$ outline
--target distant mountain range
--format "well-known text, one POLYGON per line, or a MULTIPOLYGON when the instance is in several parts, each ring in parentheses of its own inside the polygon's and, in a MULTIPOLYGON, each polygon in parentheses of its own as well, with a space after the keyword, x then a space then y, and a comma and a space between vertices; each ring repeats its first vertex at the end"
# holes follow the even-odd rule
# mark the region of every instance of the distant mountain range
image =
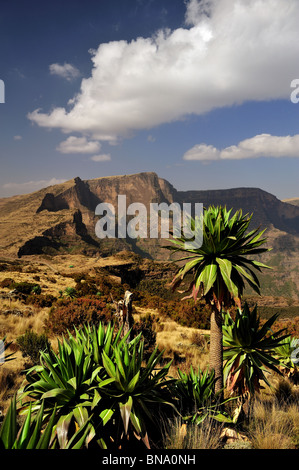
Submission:
POLYGON ((95 234, 95 226, 100 217, 95 215, 95 207, 102 202, 110 203, 117 207, 117 195, 126 195, 128 205, 135 202, 142 202, 147 208, 153 202, 203 203, 205 207, 209 205, 224 205, 235 210, 242 209, 244 213, 253 213, 251 228, 259 226, 267 228, 268 244, 274 249, 264 257, 275 267, 279 269, 277 275, 271 274, 269 279, 265 277, 267 291, 280 294, 286 284, 289 295, 299 299, 298 263, 299 257, 299 198, 285 201, 278 200, 275 196, 257 188, 236 188, 224 190, 186 191, 178 191, 169 182, 152 172, 129 175, 105 177, 88 180, 82 180, 78 177, 64 183, 48 187, 30 194, 0 199, 0 256, 4 258, 47 254, 52 256, 63 253, 81 253, 91 256, 97 255, 104 256, 120 250, 131 250, 143 256, 159 260, 168 260, 169 252, 161 247, 165 244, 165 240, 147 239, 134 240, 128 239, 99 240, 95 234))

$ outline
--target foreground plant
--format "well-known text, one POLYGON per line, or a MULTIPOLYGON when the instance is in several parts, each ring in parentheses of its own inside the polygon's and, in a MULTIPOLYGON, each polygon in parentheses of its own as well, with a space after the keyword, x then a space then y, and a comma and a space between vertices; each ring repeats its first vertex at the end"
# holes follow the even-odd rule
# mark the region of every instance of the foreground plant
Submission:
POLYGON ((55 426, 56 407, 55 406, 46 427, 43 423, 44 417, 44 409, 43 402, 37 414, 33 415, 31 405, 29 408, 26 418, 20 427, 18 423, 18 414, 15 395, 0 428, 0 448, 7 449, 45 449, 58 447, 64 449, 79 449, 84 447, 84 443, 89 430, 89 423, 87 423, 74 433, 71 439, 68 439, 65 432, 59 425, 55 426))
POLYGON ((299 339, 291 336, 287 336, 282 342, 280 346, 276 348, 275 352, 275 356, 280 362, 280 369, 284 375, 288 377, 292 381, 296 383, 298 382, 299 375, 299 371, 298 366, 299 360, 298 356, 299 350, 299 339))
POLYGON ((101 395, 107 407, 102 413, 105 417, 105 426, 107 437, 126 447, 126 440, 131 439, 134 435, 143 441, 147 448, 150 448, 149 429, 154 430, 156 441, 159 435, 159 411, 166 407, 171 407, 169 387, 173 379, 166 379, 171 361, 158 371, 155 370, 161 359, 163 352, 158 352, 157 347, 144 365, 144 342, 139 334, 132 342, 118 345, 114 348, 114 361, 104 351, 102 356, 104 369, 112 381, 101 388, 101 395))
POLYGON ((51 346, 47 335, 43 334, 38 334, 31 330, 27 330, 24 335, 19 336, 16 340, 16 342, 20 348, 21 352, 24 357, 28 356, 31 360, 33 364, 39 363, 40 353, 41 350, 45 350, 50 349, 51 346))
POLYGON ((157 416, 157 407, 166 405, 169 379, 166 379, 170 363, 157 372, 155 370, 162 356, 156 348, 144 366, 144 343, 140 334, 128 343, 127 336, 121 337, 121 331, 116 332, 113 325, 109 324, 106 328, 100 324, 98 328, 88 325, 59 342, 57 355, 53 351, 41 352, 41 364, 30 369, 26 375, 28 383, 24 388, 21 398, 29 397, 30 401, 22 404, 21 413, 36 412, 43 406, 45 420, 49 419, 54 409, 56 410, 57 437, 65 435, 69 438, 76 430, 88 424, 88 432, 85 438, 85 446, 96 444, 104 448, 118 447, 126 445, 129 435, 138 436, 149 447, 148 427, 152 422, 152 418, 157 416))
POLYGON ((243 310, 238 309, 235 320, 233 320, 228 312, 224 317, 223 334, 224 356, 225 363, 224 370, 224 376, 227 387, 231 392, 244 396, 248 393, 251 397, 262 388, 261 381, 264 381, 267 385, 271 386, 266 375, 271 370, 280 374, 278 367, 282 364, 276 357, 277 349, 282 346, 288 335, 282 335, 283 329, 273 333, 271 329, 279 314, 274 315, 261 326, 259 317, 257 314, 257 305, 251 310, 246 302, 243 310))
POLYGON ((209 370, 203 371, 199 368, 197 372, 191 367, 188 373, 178 370, 179 379, 175 381, 171 388, 172 394, 179 402, 178 409, 183 416, 185 421, 200 424, 208 417, 221 422, 232 422, 229 416, 223 411, 223 406, 227 401, 220 403, 218 395, 214 393, 215 373, 209 370))
POLYGON ((18 426, 17 419, 16 397, 14 397, 3 422, 0 429, 0 446, 5 449, 46 449, 49 447, 50 443, 54 419, 56 410, 54 409, 49 422, 46 428, 42 431, 43 405, 40 409, 34 420, 32 420, 31 407, 29 409, 26 419, 20 429, 18 426))
MULTIPOLYGON (((258 228, 247 233, 252 217, 247 214, 243 216, 241 209, 232 215, 232 209, 228 211, 225 207, 217 207, 212 206, 204 210, 202 225, 203 233, 202 247, 193 249, 190 245, 190 241, 184 235, 179 238, 170 240, 174 245, 166 248, 186 254, 179 261, 185 262, 173 279, 173 288, 177 288, 187 275, 191 275, 191 282, 188 290, 192 290, 191 296, 196 300, 198 296, 204 298, 211 307, 210 362, 210 368, 215 370, 215 389, 217 393, 223 388, 222 328, 222 312, 230 308, 234 303, 241 308, 241 299, 245 286, 245 280, 259 295, 260 285, 254 270, 261 272, 261 268, 269 268, 262 263, 246 257, 259 254, 269 250, 261 247, 266 241, 262 236, 265 230, 259 232, 258 228)), ((193 232, 200 221, 191 219, 191 228, 193 232)))
MULTIPOLYGON (((66 434, 70 431, 82 426, 90 419, 93 424, 92 417, 100 400, 99 389, 112 379, 105 380, 100 375, 102 367, 99 363, 98 351, 105 344, 109 350, 113 335, 113 329, 109 328, 105 331, 101 325, 98 330, 86 328, 86 336, 77 330, 77 338, 71 335, 67 338, 63 338, 63 342, 58 342, 58 354, 51 350, 47 352, 41 352, 41 364, 33 367, 27 371, 26 378, 28 383, 21 392, 21 400, 28 396, 32 401, 22 404, 21 414, 27 414, 31 406, 33 411, 38 411, 43 405, 45 420, 49 417, 55 407, 56 411, 56 421, 66 434)), ((95 428, 91 426, 89 435, 87 436, 86 445, 95 437, 95 428)))

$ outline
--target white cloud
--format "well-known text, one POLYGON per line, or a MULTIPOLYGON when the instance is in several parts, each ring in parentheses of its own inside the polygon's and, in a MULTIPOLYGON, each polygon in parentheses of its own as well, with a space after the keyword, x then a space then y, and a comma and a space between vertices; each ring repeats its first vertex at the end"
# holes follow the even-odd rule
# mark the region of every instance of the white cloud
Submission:
POLYGON ((9 182, 4 184, 0 187, 1 197, 7 197, 19 194, 25 194, 33 192, 46 187, 62 183, 66 181, 66 179, 61 179, 53 178, 48 180, 44 180, 30 181, 21 183, 9 182))
POLYGON ((234 160, 264 157, 274 157, 278 158, 285 157, 299 157, 299 135, 289 136, 273 136, 269 134, 261 134, 242 141, 236 145, 231 146, 220 150, 210 145, 202 144, 196 145, 186 152, 183 157, 184 160, 197 160, 201 161, 224 160, 234 160))
POLYGON ((196 145, 185 153, 183 157, 184 160, 200 160, 204 161, 211 160, 218 160, 220 157, 220 152, 218 149, 211 145, 201 144, 197 144, 199 145, 196 145))
POLYGON ((18 135, 15 135, 14 138, 15 141, 22 140, 22 136, 18 135))
POLYGON ((91 161, 92 160, 96 162, 110 161, 111 159, 111 155, 109 154, 98 154, 100 155, 95 155, 91 157, 91 161))
POLYGON ((86 137, 80 137, 70 136, 64 141, 60 143, 56 150, 64 154, 72 154, 76 153, 77 154, 94 153, 100 150, 101 146, 100 142, 94 141, 88 141, 86 137))
POLYGON ((214 5, 214 1, 212 0, 201 0, 200 2, 197 0, 190 0, 187 4, 185 19, 186 24, 188 25, 192 25, 193 26, 200 22, 203 15, 205 15, 209 16, 212 12, 213 7, 214 5))
POLYGON ((65 64, 61 65, 57 63, 54 63, 49 66, 50 74, 53 75, 57 75, 69 81, 70 81, 80 76, 80 73, 78 69, 74 66, 68 63, 63 63, 65 64))
POLYGON ((46 114, 38 109, 28 115, 29 119, 42 127, 58 128, 65 132, 80 132, 97 140, 112 140, 118 137, 131 136, 132 132, 142 129, 150 129, 163 123, 175 121, 193 114, 199 115, 220 107, 230 106, 251 100, 289 99, 291 79, 298 75, 299 33, 298 28, 299 0, 219 0, 208 1, 188 0, 185 20, 186 26, 173 30, 158 31, 152 38, 138 38, 132 41, 115 41, 103 44, 92 52, 93 69, 90 77, 82 80, 80 90, 68 104, 71 108, 59 107, 46 114))

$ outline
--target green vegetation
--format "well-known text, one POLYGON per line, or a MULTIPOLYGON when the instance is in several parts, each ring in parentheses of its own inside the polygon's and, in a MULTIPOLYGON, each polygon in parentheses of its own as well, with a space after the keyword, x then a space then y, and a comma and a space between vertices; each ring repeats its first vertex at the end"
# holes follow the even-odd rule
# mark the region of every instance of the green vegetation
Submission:
POLYGON ((172 381, 166 378, 170 364, 166 365, 157 373, 153 373, 162 355, 155 349, 144 366, 143 345, 141 334, 128 343, 127 336, 122 336, 121 331, 116 332, 115 327, 108 323, 106 330, 101 323, 98 328, 90 325, 81 330, 76 330, 75 336, 70 335, 60 343, 58 354, 51 351, 41 353, 42 363, 28 370, 26 376, 28 383, 24 388, 21 398, 30 397, 30 402, 22 404, 21 413, 30 413, 31 409, 44 411, 44 419, 48 420, 55 410, 55 423, 63 427, 70 440, 75 429, 90 423, 89 433, 86 437, 85 446, 92 442, 103 448, 116 448, 127 446, 128 438, 136 440, 136 434, 142 439, 145 445, 149 447, 148 429, 152 427, 153 439, 158 440, 157 422, 159 407, 171 406, 168 386, 172 381))
POLYGON ((199 367, 197 372, 191 367, 189 372, 182 372, 179 368, 178 371, 179 379, 171 386, 172 394, 179 402, 179 408, 181 413, 184 417, 184 420, 191 423, 201 424, 206 418, 212 418, 221 422, 231 422, 231 419, 223 414, 223 410, 220 410, 224 403, 219 403, 219 397, 214 393, 215 377, 214 370, 210 371, 207 369, 204 373, 199 367))
POLYGON ((77 298, 73 300, 66 300, 59 301, 56 305, 51 308, 48 319, 46 322, 46 327, 52 332, 56 334, 63 334, 69 330, 82 326, 87 323, 92 323, 97 325, 102 321, 106 323, 112 319, 114 312, 105 302, 95 297, 86 297, 81 298, 77 298))
POLYGON ((256 307, 250 310, 246 303, 243 310, 238 309, 235 320, 232 319, 228 312, 224 315, 223 334, 224 358, 225 363, 224 370, 224 376, 227 387, 231 392, 235 392, 237 395, 244 396, 248 393, 252 397, 261 387, 261 380, 270 386, 265 373, 269 373, 269 369, 279 373, 278 366, 280 365, 280 361, 274 357, 276 351, 284 342, 288 335, 281 336, 283 330, 280 330, 275 333, 271 332, 271 327, 279 315, 274 315, 261 326, 256 307))
POLYGON ((266 241, 262 236, 264 231, 253 230, 248 233, 248 229, 252 216, 243 216, 241 210, 231 216, 232 209, 227 212, 227 208, 211 206, 204 210, 203 221, 191 219, 191 227, 193 234, 197 226, 202 227, 203 239, 201 247, 193 249, 185 235, 180 238, 171 240, 174 246, 166 247, 177 252, 184 253, 184 257, 180 259, 185 262, 173 279, 174 289, 180 285, 187 274, 192 274, 191 282, 188 290, 192 290, 191 296, 196 302, 197 296, 203 297, 211 307, 210 336, 210 366, 215 372, 215 390, 219 392, 223 387, 222 323, 222 311, 229 309, 234 303, 241 309, 241 299, 245 287, 244 280, 259 294, 260 286, 255 270, 261 271, 261 268, 269 268, 262 263, 248 258, 248 256, 260 254, 270 250, 261 247, 266 241))
MULTIPOLYGON (((174 279, 173 288, 186 282, 192 292, 182 303, 180 292, 171 292, 167 284, 174 269, 147 261, 147 271, 142 271, 136 256, 125 269, 117 264, 93 271, 93 275, 77 272, 67 273, 59 286, 59 276, 44 276, 32 266, 29 272, 41 274, 32 278, 35 282, 16 282, 7 276, 1 283, 2 288, 16 288, 23 300, 12 300, 6 295, 3 323, 9 336, 14 327, 16 343, 2 339, 6 350, 10 345, 12 352, 5 355, 5 362, 10 361, 18 349, 34 363, 21 372, 25 379, 15 396, 9 388, 18 372, 13 373, 0 362, 0 397, 9 404, 0 425, 0 449, 99 449, 132 451, 149 449, 244 448, 299 448, 299 417, 298 368, 295 358, 299 328, 298 306, 292 305, 280 309, 268 306, 258 308, 253 301, 246 303, 243 296, 246 283, 257 293, 261 292, 257 273, 267 266, 252 258, 267 250, 260 246, 266 241, 258 230, 247 232, 251 218, 238 211, 233 215, 227 209, 210 207, 204 214, 204 243, 200 249, 184 249, 184 238, 174 240, 173 249, 186 255, 174 279), (124 334, 115 306, 126 290, 133 290, 133 312, 135 319, 131 332, 124 334), (226 439, 233 435, 235 441, 226 444, 226 439), (47 282, 51 283, 51 294, 47 294, 47 282), (289 318, 279 318, 280 311, 289 318), (34 331, 34 325, 39 325, 39 333, 34 331), (207 354, 210 348, 209 367, 207 354)), ((270 263, 278 263, 283 260, 277 255, 270 263)), ((22 266, 16 266, 16 272, 22 272, 22 266)))
POLYGON ((44 409, 42 405, 37 414, 33 415, 32 408, 30 405, 25 422, 20 426, 18 418, 18 413, 16 403, 16 397, 14 397, 0 429, 0 449, 16 449, 20 450, 25 449, 53 449, 57 447, 64 449, 80 449, 86 439, 86 435, 89 430, 88 424, 83 426, 75 432, 70 440, 66 439, 64 430, 59 423, 54 427, 56 412, 56 406, 54 409, 46 426, 43 425, 44 409))
POLYGON ((64 292, 64 295, 66 298, 73 299, 77 296, 77 292, 75 288, 71 287, 67 287, 64 292))
POLYGON ((16 343, 17 343, 24 357, 29 357, 34 364, 38 363, 40 359, 40 352, 50 349, 50 343, 46 334, 42 334, 40 335, 34 332, 35 331, 27 330, 24 335, 20 336, 16 339, 16 343))

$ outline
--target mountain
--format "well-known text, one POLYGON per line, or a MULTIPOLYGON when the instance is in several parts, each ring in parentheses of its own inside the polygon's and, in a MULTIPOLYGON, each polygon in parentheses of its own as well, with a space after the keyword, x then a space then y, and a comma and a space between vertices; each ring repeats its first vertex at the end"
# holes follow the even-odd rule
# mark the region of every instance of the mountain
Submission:
POLYGON ((286 199, 282 201, 284 202, 295 205, 295 206, 299 206, 299 198, 288 198, 290 199, 286 199))
POLYGON ((109 203, 117 208, 117 195, 125 195, 127 205, 138 202, 144 204, 148 211, 151 203, 191 203, 202 202, 204 206, 221 204, 236 210, 241 208, 244 213, 253 213, 251 228, 259 226, 267 229, 268 245, 274 249, 264 257, 274 268, 279 268, 278 275, 272 274, 264 278, 268 290, 280 294, 286 284, 291 296, 299 297, 298 267, 299 215, 299 206, 278 200, 275 196, 257 188, 236 188, 224 190, 213 190, 199 191, 195 190, 177 191, 169 182, 152 172, 129 175, 103 177, 90 180, 82 180, 78 177, 64 183, 48 187, 30 194, 0 199, 0 257, 20 257, 46 254, 52 256, 63 253, 79 253, 91 256, 104 256, 122 250, 133 251, 142 256, 159 260, 169 260, 169 252, 161 248, 168 241, 148 238, 139 240, 129 239, 107 239, 101 240, 95 236, 95 226, 100 217, 95 214, 95 209, 99 203, 109 203))
POLYGON ((159 179, 155 173, 141 173, 136 175, 105 177, 91 180, 83 181, 78 177, 64 183, 48 187, 30 194, 0 199, 0 210, 1 214, 0 229, 0 256, 20 256, 47 253, 53 255, 58 252, 66 252, 73 251, 89 254, 104 250, 104 254, 111 249, 129 249, 132 244, 131 240, 115 240, 101 241, 95 235, 95 226, 99 217, 95 215, 95 208, 99 203, 104 202, 117 206, 117 195, 126 195, 128 205, 134 202, 142 202, 147 208, 151 202, 170 202, 174 190, 170 184, 159 179))

